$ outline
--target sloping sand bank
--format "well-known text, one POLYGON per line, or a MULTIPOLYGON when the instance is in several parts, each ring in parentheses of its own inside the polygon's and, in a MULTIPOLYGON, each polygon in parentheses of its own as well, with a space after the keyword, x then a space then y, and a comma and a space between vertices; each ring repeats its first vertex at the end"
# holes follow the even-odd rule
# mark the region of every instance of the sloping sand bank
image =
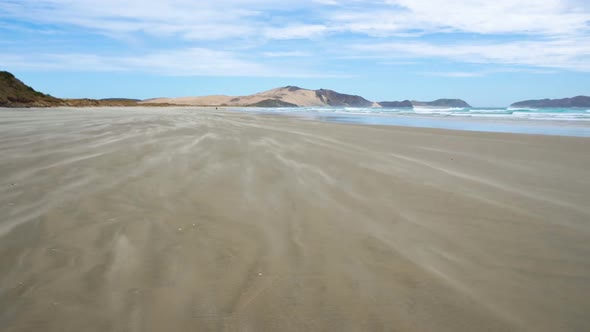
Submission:
POLYGON ((481 133, 393 127, 377 127, 320 123, 292 118, 200 110, 145 109, 129 110, 88 110, 0 111, 0 331, 17 331, 590 331, 590 139, 584 138, 481 133))

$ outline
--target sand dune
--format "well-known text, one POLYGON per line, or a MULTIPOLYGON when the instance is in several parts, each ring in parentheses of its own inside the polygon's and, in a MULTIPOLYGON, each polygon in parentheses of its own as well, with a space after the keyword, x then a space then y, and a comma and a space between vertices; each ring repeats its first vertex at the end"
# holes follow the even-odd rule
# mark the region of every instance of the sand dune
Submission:
POLYGON ((144 102, 157 103, 171 103, 179 105, 224 106, 228 105, 237 106, 247 106, 269 99, 275 99, 304 107, 309 106, 324 106, 327 104, 318 98, 313 90, 285 87, 283 88, 278 88, 262 92, 247 96, 233 96, 217 95, 197 97, 163 98, 159 98, 147 100, 144 102))
POLYGON ((324 106, 327 104, 321 101, 315 94, 315 91, 311 90, 302 89, 290 91, 288 87, 283 88, 279 88, 257 93, 249 96, 225 96, 221 95, 217 96, 190 97, 172 98, 158 98, 146 100, 145 102, 156 103, 171 103, 179 105, 224 106, 228 105, 237 106, 248 106, 262 101, 268 99, 277 99, 289 103, 301 106, 324 106))
POLYGON ((590 331, 590 214, 589 139, 329 124, 289 118, 194 109, 70 110, 0 111, 0 331, 590 331))
POLYGON ((139 103, 160 103, 167 104, 165 103, 180 105, 193 105, 216 106, 226 105, 230 104, 230 100, 238 98, 233 96, 219 95, 209 95, 211 96, 193 97, 164 98, 158 98, 148 99, 139 103))
POLYGON ((325 106, 326 102, 321 100, 316 94, 315 90, 301 89, 290 87, 278 88, 255 94, 253 96, 245 98, 245 103, 252 104, 267 99, 278 99, 293 104, 305 107, 312 106, 325 106), (248 99, 252 101, 251 103, 248 99))
POLYGON ((246 96, 231 96, 219 95, 196 97, 164 98, 156 98, 143 101, 143 103, 157 104, 162 103, 181 105, 210 106, 250 106, 266 100, 277 100, 286 103, 302 107, 340 105, 351 106, 378 106, 378 104, 370 102, 361 97, 337 93, 331 90, 312 90, 291 86, 286 86, 246 96))

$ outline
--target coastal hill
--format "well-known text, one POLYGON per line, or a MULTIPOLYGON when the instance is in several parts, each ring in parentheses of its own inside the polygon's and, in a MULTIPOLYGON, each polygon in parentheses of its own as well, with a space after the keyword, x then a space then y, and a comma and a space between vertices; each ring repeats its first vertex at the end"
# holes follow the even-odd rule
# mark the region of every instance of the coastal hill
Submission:
MULTIPOLYGON (((0 107, 58 107, 62 106, 71 107, 115 106, 148 106, 145 104, 138 104, 139 100, 133 99, 118 98, 98 99, 63 99, 54 97, 50 95, 39 92, 22 82, 11 73, 6 71, 0 71, 0 107)), ((154 104, 153 106, 165 106, 168 104, 154 104)))
POLYGON ((0 71, 0 106, 35 106, 40 107, 57 106, 61 104, 61 100, 57 98, 41 93, 26 85, 12 74, 5 71, 0 71))
POLYGON ((405 101, 386 101, 378 102, 378 105, 385 108, 412 108, 413 106, 412 102, 408 100, 403 100, 405 101))
POLYGON ((74 107, 129 106, 226 106, 249 107, 381 107, 401 108, 424 107, 471 107, 465 101, 458 99, 439 99, 431 102, 413 101, 406 100, 398 101, 372 102, 360 96, 340 93, 332 90, 324 89, 313 90, 292 86, 286 86, 246 96, 235 96, 217 95, 194 97, 168 98, 159 98, 143 100, 119 98, 97 99, 67 99, 57 98, 37 91, 25 84, 10 73, 5 71, 0 71, 0 107, 57 107, 61 106, 74 107))
POLYGON ((286 86, 246 96, 235 96, 217 95, 197 97, 165 98, 150 99, 145 101, 151 103, 170 103, 182 105, 207 106, 240 106, 245 107, 249 106, 256 107, 291 107, 336 106, 367 107, 373 106, 374 103, 359 96, 339 93, 335 91, 325 89, 311 90, 293 86, 286 86))
POLYGON ((447 107, 464 108, 471 107, 468 103, 460 99, 439 99, 430 102, 412 101, 413 106, 424 107, 447 107))
POLYGON ((398 108, 411 108, 416 106, 423 107, 470 107, 470 105, 461 99, 440 99, 428 102, 403 100, 405 101, 394 101, 372 102, 360 96, 344 94, 328 89, 311 90, 293 86, 286 86, 246 96, 236 96, 216 95, 196 97, 166 98, 149 99, 144 102, 153 103, 168 103, 184 105, 201 106, 228 106, 251 107, 325 107, 329 106, 342 107, 375 107, 398 108))
POLYGON ((548 108, 560 108, 583 107, 590 107, 590 97, 586 96, 577 96, 572 98, 552 99, 529 100, 517 102, 510 105, 511 107, 548 108))

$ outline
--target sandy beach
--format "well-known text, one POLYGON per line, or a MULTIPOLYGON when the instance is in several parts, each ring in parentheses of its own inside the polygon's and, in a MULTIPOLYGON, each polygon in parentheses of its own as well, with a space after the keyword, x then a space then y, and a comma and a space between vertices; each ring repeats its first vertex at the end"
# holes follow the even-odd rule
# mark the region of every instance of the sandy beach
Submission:
POLYGON ((29 331, 540 331, 590 331, 590 138, 471 132, 413 128, 325 123, 280 116, 250 114, 208 109, 125 109, 47 110, 0 110, 0 330, 4 332, 29 331))

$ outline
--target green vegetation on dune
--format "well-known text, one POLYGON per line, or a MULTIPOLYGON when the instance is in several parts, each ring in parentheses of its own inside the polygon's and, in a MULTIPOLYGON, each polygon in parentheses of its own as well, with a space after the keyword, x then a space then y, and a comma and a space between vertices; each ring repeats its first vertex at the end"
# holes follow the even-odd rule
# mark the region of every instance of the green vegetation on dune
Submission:
POLYGON ((411 103, 408 99, 403 101, 383 101, 378 103, 381 107, 388 108, 412 108, 413 106, 412 101, 411 103))
POLYGON ((458 107, 460 108, 471 107, 468 103, 460 99, 448 99, 444 98, 446 99, 439 99, 432 101, 428 102, 416 101, 412 101, 413 106, 436 107, 458 107))
POLYGON ((266 99, 250 105, 247 106, 256 107, 298 107, 298 105, 276 99, 266 99))
POLYGON ((332 106, 357 107, 369 107, 373 105, 373 103, 360 96, 355 95, 351 95, 339 93, 335 91, 326 89, 320 89, 315 91, 317 97, 328 106, 332 106))
POLYGON ((0 71, 0 107, 56 107, 60 106, 73 107, 100 107, 109 106, 113 107, 130 106, 173 106, 172 104, 162 103, 164 104, 139 103, 139 100, 122 98, 92 99, 85 98, 81 99, 61 99, 37 91, 22 82, 11 73, 6 71, 0 71))
POLYGON ((0 106, 20 106, 24 105, 35 106, 55 106, 61 103, 60 99, 42 93, 37 91, 23 83, 12 74, 5 71, 0 71, 0 106))

